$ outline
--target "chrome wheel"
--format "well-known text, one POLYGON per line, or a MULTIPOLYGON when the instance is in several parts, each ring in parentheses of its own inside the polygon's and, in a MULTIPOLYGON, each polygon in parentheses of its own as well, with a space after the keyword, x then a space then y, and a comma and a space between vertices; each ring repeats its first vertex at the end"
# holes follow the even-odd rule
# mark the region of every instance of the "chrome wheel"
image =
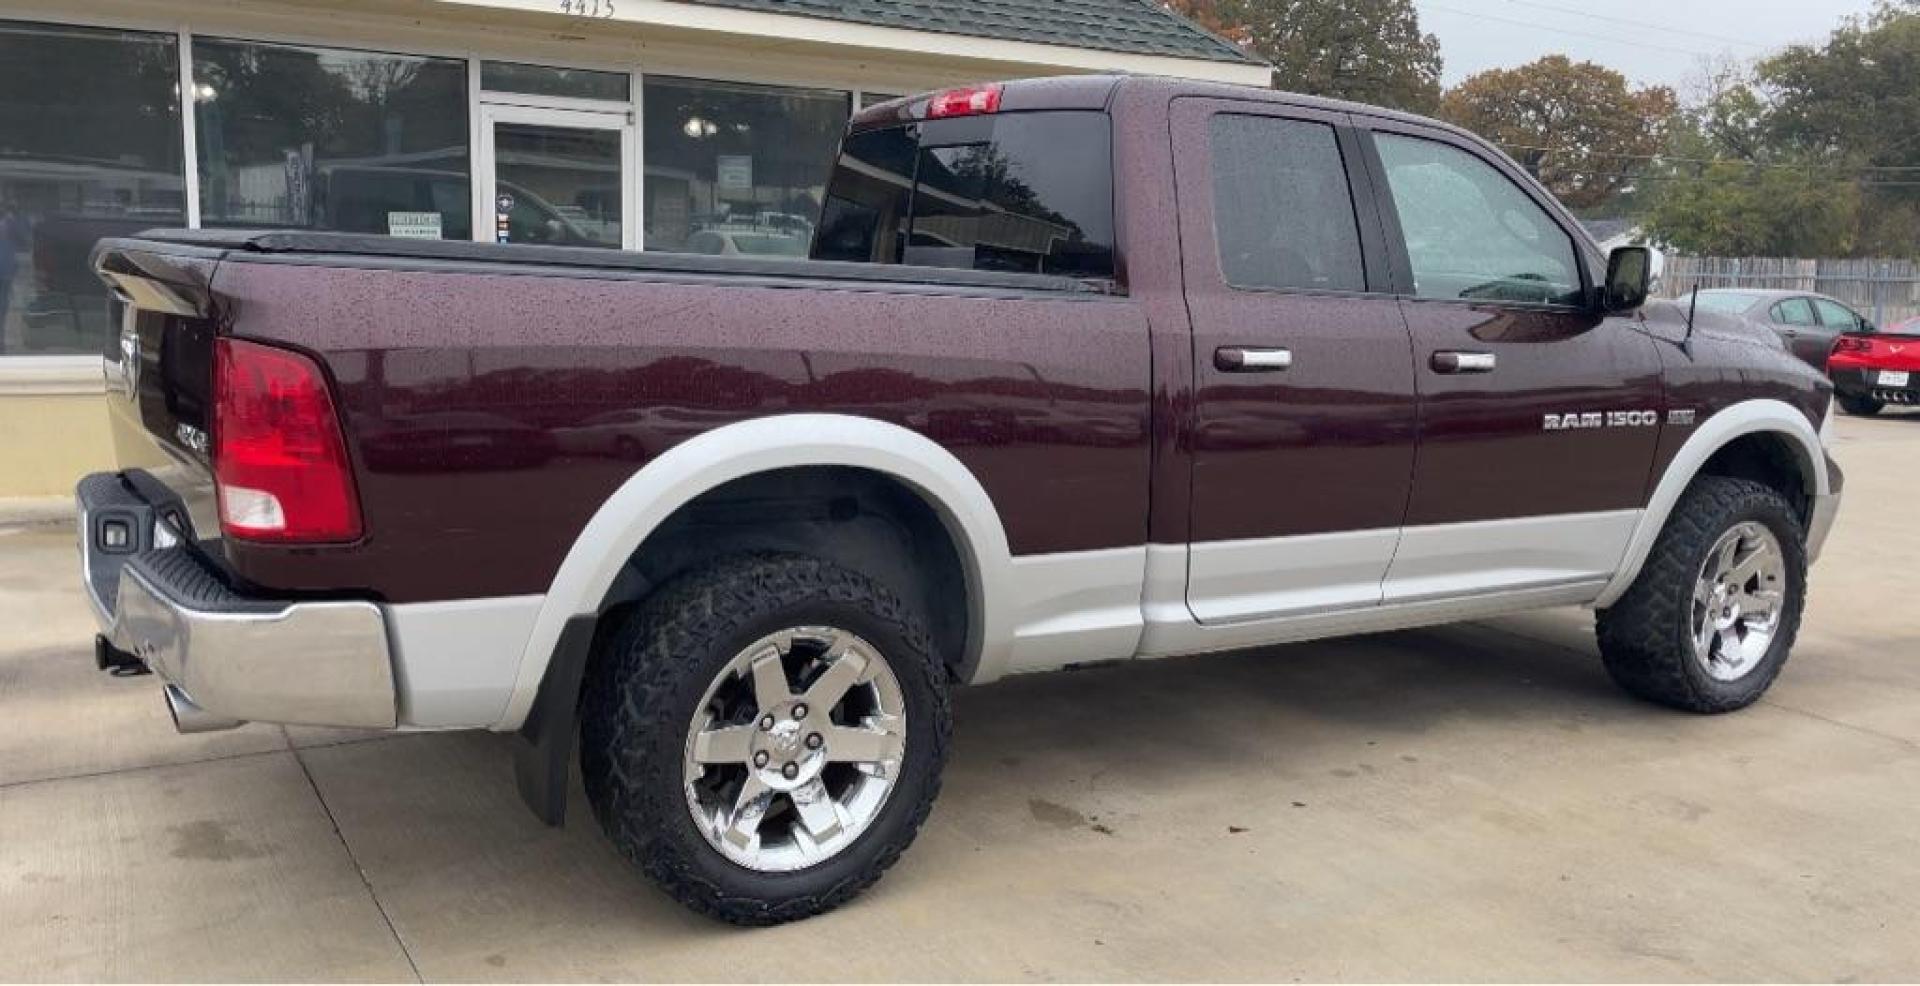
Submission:
POLYGON ((1735 526, 1719 539, 1707 556, 1696 583, 1691 611, 1691 627, 1695 658, 1712 678, 1722 681, 1739 680, 1761 663, 1772 645, 1781 624, 1786 588, 1786 559, 1776 535, 1763 524, 1749 520, 1735 526))
POLYGON ((683 773, 687 807, 704 838, 734 864, 759 872, 790 872, 825 862, 852 844, 879 815, 895 785, 905 747, 905 701, 895 674, 879 651, 854 633, 828 627, 796 627, 770 634, 742 650, 718 674, 695 711, 686 740, 683 773))

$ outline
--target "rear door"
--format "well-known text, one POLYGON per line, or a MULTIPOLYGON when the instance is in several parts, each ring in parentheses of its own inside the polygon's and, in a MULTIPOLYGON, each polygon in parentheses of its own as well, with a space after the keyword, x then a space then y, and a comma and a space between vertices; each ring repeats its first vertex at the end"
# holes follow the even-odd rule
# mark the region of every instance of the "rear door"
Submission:
POLYGON ((1437 128, 1369 119, 1367 141, 1413 349, 1421 432, 1404 534, 1384 588, 1387 603, 1581 583, 1612 575, 1637 519, 1655 452, 1664 404, 1656 346, 1632 317, 1604 317, 1590 308, 1590 285, 1603 272, 1598 257, 1573 231, 1574 222, 1507 161, 1471 141, 1437 128))
POLYGON ((1769 319, 1795 356, 1816 367, 1824 368, 1835 331, 1822 326, 1816 312, 1814 299, 1804 297, 1791 297, 1773 304, 1769 309, 1769 319))
POLYGON ((1812 302, 1822 326, 1822 345, 1817 355, 1818 361, 1813 365, 1825 369, 1835 341, 1841 334, 1858 331, 1864 322, 1858 314, 1838 302, 1824 298, 1812 298, 1812 302))
POLYGON ((1172 115, 1186 297, 1191 318, 1196 384, 1193 409, 1188 606, 1201 623, 1220 623, 1375 605, 1399 536, 1413 463, 1415 406, 1411 343, 1397 303, 1389 291, 1380 227, 1347 115, 1230 100, 1178 99, 1172 115))

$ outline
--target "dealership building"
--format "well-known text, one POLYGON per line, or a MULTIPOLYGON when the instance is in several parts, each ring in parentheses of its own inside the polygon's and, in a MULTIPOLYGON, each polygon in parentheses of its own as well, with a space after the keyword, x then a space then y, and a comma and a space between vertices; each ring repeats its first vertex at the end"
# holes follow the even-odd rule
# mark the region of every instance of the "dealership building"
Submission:
POLYGON ((85 262, 96 239, 160 226, 282 228, 720 254, 805 254, 837 137, 854 109, 892 96, 987 79, 1098 72, 1170 75, 1266 85, 1269 69, 1149 0, 323 0, 319 2, 120 0, 0 3, 0 498, 62 495, 82 473, 119 466, 104 411, 100 353, 112 334, 112 305, 85 262))

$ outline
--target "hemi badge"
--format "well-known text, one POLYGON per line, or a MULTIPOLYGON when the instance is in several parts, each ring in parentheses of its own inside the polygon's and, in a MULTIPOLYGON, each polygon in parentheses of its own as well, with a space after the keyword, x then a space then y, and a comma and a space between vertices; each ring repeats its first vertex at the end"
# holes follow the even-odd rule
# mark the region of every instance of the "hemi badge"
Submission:
POLYGON ((1680 427, 1688 427, 1696 424, 1697 414, 1697 409, 1673 409, 1668 412, 1667 421, 1669 425, 1680 427))

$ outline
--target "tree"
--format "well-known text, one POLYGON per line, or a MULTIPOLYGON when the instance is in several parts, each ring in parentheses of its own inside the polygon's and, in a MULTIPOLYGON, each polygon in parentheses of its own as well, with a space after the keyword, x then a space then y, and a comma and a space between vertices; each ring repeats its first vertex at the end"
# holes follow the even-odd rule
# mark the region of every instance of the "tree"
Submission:
POLYGON ((1853 252, 1862 210, 1861 190, 1855 182, 1831 179, 1819 169, 1782 164, 1761 167, 1729 159, 1695 167, 1663 183, 1651 197, 1644 219, 1650 236, 1680 252, 1698 255, 1804 257, 1843 256, 1853 252))
POLYGON ((1862 253, 1920 255, 1920 80, 1920 0, 1883 0, 1869 18, 1850 18, 1821 46, 1796 46, 1760 63, 1755 74, 1773 99, 1766 130, 1775 143, 1805 158, 1829 163, 1837 170, 1852 169, 1866 203, 1855 247, 1862 253))
POLYGON ((1274 87, 1426 113, 1438 106, 1442 63, 1438 38, 1421 30, 1413 0, 1167 0, 1167 5, 1274 64, 1274 87))
POLYGON ((1920 254, 1920 107, 1920 89, 1911 81, 1920 74, 1920 0, 1883 1, 1870 18, 1850 18, 1821 46, 1796 46, 1749 69, 1723 65, 1710 70, 1699 101, 1677 117, 1657 173, 1649 175, 1645 219, 1650 234, 1684 251, 1728 255, 1845 256, 1920 254))
POLYGON ((1513 69, 1493 69, 1476 74, 1444 94, 1440 109, 1441 116, 1498 143, 1570 208, 1589 209, 1606 204, 1633 182, 1635 176, 1661 147, 1669 120, 1678 107, 1673 91, 1662 86, 1630 90, 1623 75, 1592 62, 1577 62, 1554 54, 1513 69))

